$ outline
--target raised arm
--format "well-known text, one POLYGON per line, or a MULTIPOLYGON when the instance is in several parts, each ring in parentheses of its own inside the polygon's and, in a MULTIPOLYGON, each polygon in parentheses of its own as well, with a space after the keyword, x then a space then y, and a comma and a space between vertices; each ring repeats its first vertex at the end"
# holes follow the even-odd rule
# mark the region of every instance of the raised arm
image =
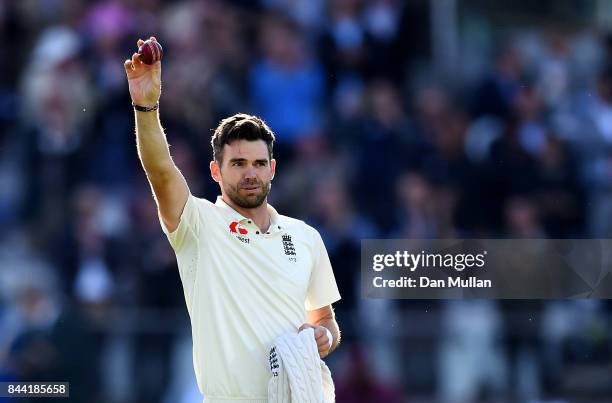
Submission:
MULTIPOLYGON (((158 110, 147 112, 135 111, 136 133, 138 154, 152 189, 162 219, 167 229, 172 233, 178 226, 180 217, 189 195, 189 189, 185 179, 172 160, 165 134, 160 123, 158 110)), ((133 104, 145 107, 153 107, 158 103, 161 92, 161 62, 156 62, 151 65, 147 65, 142 62, 138 53, 134 53, 131 59, 126 60, 124 64, 128 80, 130 94, 133 104)), ((142 44, 143 40, 138 40, 138 47, 142 44)), ((152 36, 150 40, 156 40, 152 36)))

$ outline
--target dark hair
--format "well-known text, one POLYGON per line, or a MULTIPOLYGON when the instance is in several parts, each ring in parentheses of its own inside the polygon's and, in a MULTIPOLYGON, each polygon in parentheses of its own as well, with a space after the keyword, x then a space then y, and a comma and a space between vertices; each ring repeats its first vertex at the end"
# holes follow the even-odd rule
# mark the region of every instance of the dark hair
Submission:
POLYGON ((262 140, 266 143, 268 150, 269 158, 272 159, 272 152, 275 135, 262 119, 255 116, 242 113, 239 113, 222 120, 218 126, 214 131, 211 142, 214 160, 220 164, 223 158, 223 149, 224 145, 229 144, 236 140, 244 140, 251 141, 262 140))

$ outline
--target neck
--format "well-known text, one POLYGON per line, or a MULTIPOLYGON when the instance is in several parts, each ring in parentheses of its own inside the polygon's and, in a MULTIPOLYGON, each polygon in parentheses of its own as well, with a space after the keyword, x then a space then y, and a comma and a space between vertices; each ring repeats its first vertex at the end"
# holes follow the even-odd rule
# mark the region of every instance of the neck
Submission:
POLYGON ((222 195, 223 201, 243 216, 252 220, 259 228, 262 232, 266 232, 269 228, 271 223, 271 217, 267 207, 267 197, 264 201, 259 207, 251 208, 243 208, 237 205, 228 197, 222 195))

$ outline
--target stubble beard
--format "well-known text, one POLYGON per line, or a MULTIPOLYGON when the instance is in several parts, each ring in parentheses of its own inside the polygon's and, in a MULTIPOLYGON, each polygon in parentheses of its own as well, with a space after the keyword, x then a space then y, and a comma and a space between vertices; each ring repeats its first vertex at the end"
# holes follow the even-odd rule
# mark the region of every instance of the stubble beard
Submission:
POLYGON ((271 189, 271 182, 251 181, 249 182, 240 182, 237 186, 229 185, 224 186, 225 193, 234 204, 241 208, 250 209, 259 207, 263 204, 271 189), (254 185, 259 187, 261 191, 250 195, 244 196, 240 194, 240 188, 247 186, 254 186, 254 185))

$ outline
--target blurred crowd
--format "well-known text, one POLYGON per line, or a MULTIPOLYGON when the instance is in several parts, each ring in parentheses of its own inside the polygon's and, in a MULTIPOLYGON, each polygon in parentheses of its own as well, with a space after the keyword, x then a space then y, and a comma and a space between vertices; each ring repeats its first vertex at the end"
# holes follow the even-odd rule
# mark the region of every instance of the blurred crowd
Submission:
POLYGON ((189 328, 174 256, 159 226, 155 204, 136 154, 133 116, 122 62, 136 52, 136 40, 154 35, 164 47, 160 112, 174 158, 196 196, 212 199, 220 192, 208 173, 211 131, 222 118, 240 111, 261 116, 278 135, 274 150, 279 166, 269 202, 284 214, 303 219, 320 230, 331 258, 343 298, 336 306, 346 345, 329 357, 337 384, 338 402, 417 401, 417 396, 439 398, 441 402, 516 401, 573 396, 580 402, 610 401, 612 397, 612 304, 608 301, 366 301, 358 297, 360 240, 368 238, 609 238, 612 234, 612 36, 590 26, 535 25, 500 33, 485 23, 472 23, 458 43, 459 55, 450 67, 434 57, 434 32, 451 27, 435 26, 430 1, 370 0, 99 0, 0 0, 0 226, 0 380, 70 380, 74 402, 187 402, 194 383, 190 372, 189 328))

